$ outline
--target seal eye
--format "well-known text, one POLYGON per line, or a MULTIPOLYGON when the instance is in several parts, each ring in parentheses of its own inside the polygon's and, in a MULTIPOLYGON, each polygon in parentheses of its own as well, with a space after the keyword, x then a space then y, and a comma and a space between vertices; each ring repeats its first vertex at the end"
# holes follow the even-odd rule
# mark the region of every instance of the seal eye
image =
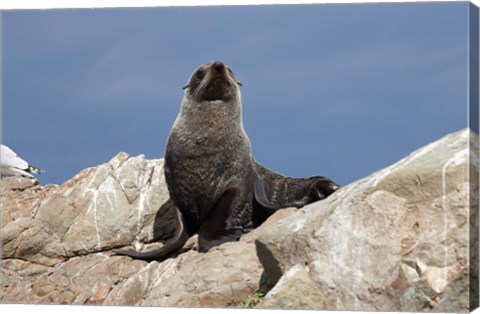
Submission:
POLYGON ((199 70, 195 73, 195 77, 199 80, 202 80, 205 75, 205 71, 201 70, 199 70))

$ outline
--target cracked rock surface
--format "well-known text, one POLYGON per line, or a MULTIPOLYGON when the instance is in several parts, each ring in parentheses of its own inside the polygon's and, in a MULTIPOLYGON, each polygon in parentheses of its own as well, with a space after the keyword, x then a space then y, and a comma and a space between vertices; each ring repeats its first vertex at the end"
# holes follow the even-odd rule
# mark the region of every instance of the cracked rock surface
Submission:
MULTIPOLYGON (((0 233, 2 241, 2 286, 1 303, 75 304, 189 306, 234 306, 258 288, 262 269, 257 257, 253 239, 246 236, 244 240, 216 247, 207 254, 200 254, 195 250, 196 244, 195 237, 188 241, 183 253, 159 263, 134 260, 128 257, 112 255, 110 249, 127 246, 132 246, 141 251, 151 241, 160 241, 172 236, 175 228, 173 215, 164 204, 169 198, 163 175, 163 160, 145 160, 143 156, 131 157, 124 153, 120 153, 107 163, 83 170, 70 180, 59 186, 49 185, 42 187, 35 180, 19 177, 4 178, 1 182, 2 226, 0 233)), ((283 217, 284 210, 268 221, 275 221, 275 217, 283 217)), ((261 227, 252 234, 260 232, 261 227)))
POLYGON ((111 248, 132 246, 139 250, 155 245, 172 236, 175 227, 173 215, 164 204, 169 198, 163 175, 163 160, 145 160, 142 155, 133 157, 121 152, 107 163, 84 170, 60 186, 52 185, 41 186, 34 180, 18 177, 6 178, 1 181, 2 292, 0 302, 7 303, 127 305, 195 307, 237 307, 240 302, 259 289, 267 293, 258 308, 356 310, 461 312, 469 310, 469 296, 479 291, 469 290, 478 278, 478 258, 471 246, 477 246, 478 232, 478 198, 471 197, 478 194, 478 172, 478 136, 466 129, 447 136, 414 152, 397 163, 343 188, 327 199, 297 210, 293 208, 279 210, 257 229, 245 235, 237 242, 226 243, 205 253, 196 252, 196 236, 190 239, 178 255, 160 262, 147 262, 111 254, 111 248))
POLYGON ((478 136, 467 129, 447 136, 414 152, 395 164, 343 188, 324 201, 308 205, 274 226, 260 236, 256 242, 259 256, 266 271, 265 277, 273 287, 259 306, 269 308, 299 308, 336 310, 465 312, 469 310, 470 294, 478 296, 478 180, 478 136))

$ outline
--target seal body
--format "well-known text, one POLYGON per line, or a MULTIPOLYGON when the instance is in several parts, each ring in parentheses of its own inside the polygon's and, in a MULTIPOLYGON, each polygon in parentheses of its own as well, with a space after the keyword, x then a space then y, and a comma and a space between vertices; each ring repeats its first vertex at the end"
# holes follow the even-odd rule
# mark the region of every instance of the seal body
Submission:
POLYGON ((175 204, 186 218, 189 233, 199 233, 199 250, 205 251, 215 244, 236 239, 251 226, 251 221, 254 173, 251 164, 250 142, 243 129, 241 114, 241 100, 237 82, 231 71, 222 63, 218 62, 203 66, 194 73, 187 88, 179 115, 176 120, 170 134, 165 154, 165 176, 170 195, 175 204))
POLYGON ((168 240, 160 250, 145 253, 119 250, 115 253, 145 259, 161 258, 181 247, 191 234, 198 233, 200 251, 207 251, 212 247, 227 241, 237 240, 242 234, 259 225, 270 215, 278 209, 290 206, 301 207, 308 203, 325 198, 340 187, 330 179, 322 176, 306 178, 290 178, 275 172, 257 163, 251 154, 250 142, 243 128, 241 95, 238 82, 230 68, 221 62, 212 62, 199 67, 191 76, 188 84, 184 87, 185 91, 180 112, 172 128, 168 141, 165 154, 165 176, 172 204, 176 212, 176 232, 174 238, 168 240))

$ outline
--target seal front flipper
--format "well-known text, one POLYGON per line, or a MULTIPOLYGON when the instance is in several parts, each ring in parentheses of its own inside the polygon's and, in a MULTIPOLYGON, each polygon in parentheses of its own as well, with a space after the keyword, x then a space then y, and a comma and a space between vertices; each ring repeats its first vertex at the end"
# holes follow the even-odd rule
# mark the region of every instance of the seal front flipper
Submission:
POLYGON ((198 240, 199 252, 206 252, 212 248, 226 242, 235 241, 239 240, 242 234, 244 234, 250 225, 250 220, 252 209, 250 203, 244 200, 251 199, 252 195, 251 190, 247 189, 242 185, 238 185, 227 189, 218 199, 205 221, 202 222, 198 232, 198 240))
POLYGON ((256 178, 254 182, 254 197, 257 202, 262 206, 268 209, 272 209, 279 208, 281 205, 279 201, 273 197, 270 186, 266 181, 259 178, 256 178))
POLYGON ((266 210, 271 213, 281 208, 290 207, 295 207, 300 208, 309 203, 324 199, 341 187, 332 180, 323 176, 315 176, 307 178, 293 178, 284 176, 269 169, 255 162, 254 164, 256 175, 253 188, 255 201, 266 210))
POLYGON ((314 182, 312 183, 308 181, 310 179, 284 177, 280 184, 277 182, 269 181, 259 178, 254 181, 254 197, 256 202, 266 209, 273 213, 277 209, 289 207, 295 207, 299 208, 309 203, 326 198, 330 193, 330 189, 326 192, 323 188, 324 183, 314 182))
POLYGON ((306 180, 314 181, 311 183, 307 193, 308 196, 312 198, 312 202, 313 201, 324 199, 334 192, 340 188, 340 186, 327 177, 319 176, 314 176, 316 177, 311 177, 306 180))
POLYGON ((118 255, 124 255, 139 259, 148 260, 155 260, 163 258, 176 251, 182 247, 188 239, 189 236, 187 230, 184 217, 180 211, 175 207, 175 217, 176 227, 175 234, 173 238, 167 240, 163 246, 160 249, 151 251, 144 252, 140 252, 132 250, 126 250, 116 249, 112 251, 118 255))

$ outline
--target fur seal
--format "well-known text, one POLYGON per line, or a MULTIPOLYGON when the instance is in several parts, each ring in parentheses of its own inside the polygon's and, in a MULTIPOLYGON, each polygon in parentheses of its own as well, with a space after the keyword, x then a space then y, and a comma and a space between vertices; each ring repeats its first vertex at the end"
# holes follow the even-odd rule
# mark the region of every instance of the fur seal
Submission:
POLYGON ((244 130, 242 120, 242 106, 240 90, 241 83, 236 79, 231 68, 221 62, 217 61, 200 66, 191 76, 188 83, 183 87, 185 91, 180 111, 169 136, 165 154, 165 176, 172 204, 175 208, 176 231, 174 237, 166 241, 160 249, 148 252, 139 252, 128 250, 115 250, 115 254, 126 255, 144 260, 161 259, 176 251, 184 245, 189 236, 198 233, 198 241, 199 251, 206 252, 211 248, 225 242, 238 240, 240 236, 259 225, 276 210, 290 206, 301 207, 309 203, 326 198, 340 187, 328 177, 293 178, 284 176, 265 167, 256 162, 251 153, 250 142, 244 130))

